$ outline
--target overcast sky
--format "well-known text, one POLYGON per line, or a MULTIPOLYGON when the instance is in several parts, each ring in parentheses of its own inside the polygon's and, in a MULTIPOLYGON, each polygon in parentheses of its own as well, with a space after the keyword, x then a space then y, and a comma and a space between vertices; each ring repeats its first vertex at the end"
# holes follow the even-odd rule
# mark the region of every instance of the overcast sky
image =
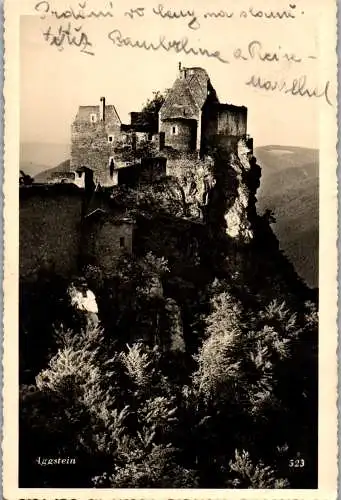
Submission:
MULTIPOLYGON (((318 60, 307 59, 308 56, 318 56, 317 31, 308 10, 300 19, 284 21, 238 20, 220 19, 214 22, 201 18, 201 28, 193 31, 187 27, 186 20, 162 20, 148 9, 146 18, 133 21, 116 12, 114 19, 86 21, 82 28, 93 45, 94 56, 83 54, 77 47, 67 46, 61 52, 44 40, 43 33, 53 21, 35 16, 21 16, 20 60, 21 82, 21 142, 70 143, 70 126, 79 105, 93 105, 99 103, 100 96, 105 96, 108 104, 114 104, 123 122, 128 122, 128 111, 136 111, 156 91, 171 87, 177 75, 179 60, 185 66, 200 66, 206 69, 221 101, 248 107, 248 133, 255 138, 255 146, 270 144, 292 145, 318 148, 318 103, 322 100, 304 98, 256 89, 245 84, 253 74, 275 81, 284 78, 289 84, 293 79, 306 74, 309 88, 319 84, 323 88, 325 82, 318 82, 318 60), (118 48, 108 38, 108 32, 119 28, 123 34, 132 38, 157 42, 159 35, 164 34, 167 38, 178 39, 188 35, 191 46, 204 47, 213 52, 219 50, 223 58, 229 59, 230 64, 225 64, 214 58, 177 54, 173 51, 149 51, 133 48, 118 48), (306 60, 300 64, 283 60, 279 63, 261 62, 256 58, 248 62, 237 60, 233 57, 233 51, 239 47, 247 54, 248 43, 253 40, 260 40, 264 51, 293 52, 306 60)), ((72 29, 82 25, 77 21, 73 21, 72 29)), ((56 31, 61 22, 53 25, 52 31, 56 31)), ((303 12, 304 4, 302 0, 299 7, 303 12)), ((95 3, 97 9, 106 5, 95 3)), ((200 7, 208 2, 196 2, 200 7)), ((172 9, 176 8, 177 2, 172 2, 172 9)), ((204 12, 204 8, 197 7, 197 11, 204 12)), ((239 3, 238 12, 244 3, 239 3)))

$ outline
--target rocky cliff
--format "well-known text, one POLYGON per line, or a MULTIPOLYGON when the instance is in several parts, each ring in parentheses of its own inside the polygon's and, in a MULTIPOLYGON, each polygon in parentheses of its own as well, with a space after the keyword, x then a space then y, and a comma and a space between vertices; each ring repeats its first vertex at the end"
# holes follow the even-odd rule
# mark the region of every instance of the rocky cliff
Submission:
POLYGON ((254 235, 253 223, 256 216, 256 192, 260 184, 261 169, 244 141, 240 140, 236 151, 232 152, 219 149, 213 151, 201 160, 195 155, 184 154, 180 155, 167 155, 167 175, 172 178, 176 178, 183 191, 183 195, 188 207, 188 214, 193 217, 201 218, 215 227, 224 227, 227 235, 241 242, 247 243, 253 239, 254 235))

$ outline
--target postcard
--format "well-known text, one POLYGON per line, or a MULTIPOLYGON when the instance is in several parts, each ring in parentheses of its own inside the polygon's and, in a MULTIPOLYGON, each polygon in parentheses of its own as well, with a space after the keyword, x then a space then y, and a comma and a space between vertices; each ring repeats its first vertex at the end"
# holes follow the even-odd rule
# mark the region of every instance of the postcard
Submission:
POLYGON ((337 112, 336 1, 332 1, 194 0, 9 0, 5 1, 4 116, 4 381, 3 482, 5 499, 259 499, 337 499, 337 112))

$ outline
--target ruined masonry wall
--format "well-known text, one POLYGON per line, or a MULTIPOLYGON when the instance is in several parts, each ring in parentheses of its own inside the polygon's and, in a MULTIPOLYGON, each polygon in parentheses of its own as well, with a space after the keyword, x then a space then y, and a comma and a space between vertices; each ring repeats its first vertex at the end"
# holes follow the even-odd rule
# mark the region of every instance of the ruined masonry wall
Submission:
POLYGON ((118 257, 125 252, 132 253, 133 249, 133 225, 128 223, 118 225, 108 221, 96 227, 95 231, 92 237, 93 243, 93 256, 97 264, 106 275, 112 273, 115 268, 118 257), (124 238, 124 246, 121 246, 121 238, 124 238))
POLYGON ((82 201, 81 195, 69 194, 43 195, 45 194, 21 197, 20 201, 19 222, 20 239, 19 252, 19 264, 20 278, 24 280, 34 278, 34 276, 46 262, 52 262, 58 275, 67 277, 76 272, 79 252, 81 211, 82 201))
POLYGON ((186 152, 195 149, 196 145, 197 123, 194 121, 186 120, 168 120, 166 121, 161 121, 160 132, 165 132, 165 145, 172 147, 177 150, 186 152), (173 127, 176 127, 177 131, 177 134, 172 134, 173 127))
POLYGON ((237 109, 223 110, 218 111, 218 134, 221 134, 233 136, 245 136, 247 132, 247 109, 235 108, 237 109))
POLYGON ((110 176, 109 159, 114 156, 113 148, 120 135, 120 123, 115 115, 108 115, 105 122, 97 120, 94 124, 90 120, 90 112, 85 116, 78 114, 71 128, 71 155, 70 170, 76 170, 84 166, 93 169, 94 173, 94 181, 99 182, 105 186, 110 186, 114 184, 110 176), (109 143, 108 136, 112 136, 113 140, 109 143))

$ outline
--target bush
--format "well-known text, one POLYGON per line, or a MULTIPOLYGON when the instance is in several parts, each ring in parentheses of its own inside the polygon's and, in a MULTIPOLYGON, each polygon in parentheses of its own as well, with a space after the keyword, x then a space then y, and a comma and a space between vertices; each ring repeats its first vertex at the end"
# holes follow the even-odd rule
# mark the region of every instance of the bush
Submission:
POLYGON ((149 254, 142 257, 123 256, 113 276, 103 277, 97 268, 88 268, 89 277, 96 283, 102 327, 97 328, 70 322, 71 326, 53 327, 43 356, 45 368, 39 369, 35 384, 22 384, 20 398, 20 479, 22 487, 107 487, 156 488, 191 487, 274 488, 309 487, 316 484, 317 440, 310 437, 317 429, 317 308, 312 302, 300 303, 296 308, 273 294, 266 301, 262 294, 245 303, 238 279, 229 280, 224 275, 206 287, 177 285, 175 296, 183 286, 183 301, 178 303, 167 295, 170 266, 165 258, 149 254), (70 479, 60 469, 43 468, 35 464, 36 456, 76 456, 78 465, 70 479), (299 474, 289 470, 289 460, 297 456, 304 458, 306 466, 299 474))

